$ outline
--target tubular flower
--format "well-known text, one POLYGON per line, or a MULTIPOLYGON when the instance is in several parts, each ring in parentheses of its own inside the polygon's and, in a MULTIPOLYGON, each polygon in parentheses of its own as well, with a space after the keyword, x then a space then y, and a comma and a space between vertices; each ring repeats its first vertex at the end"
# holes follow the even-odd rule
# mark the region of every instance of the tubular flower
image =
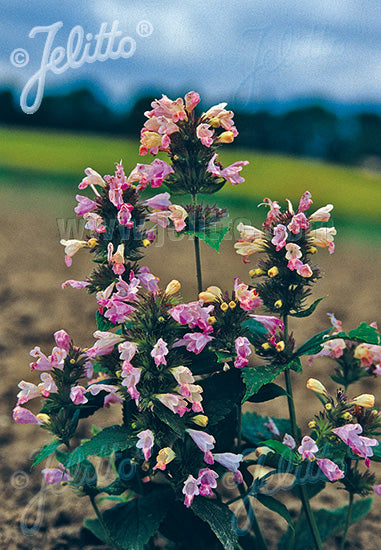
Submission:
POLYGON ((158 366, 162 364, 165 365, 167 364, 165 357, 168 353, 168 348, 166 342, 161 338, 159 338, 151 352, 151 356, 152 356, 155 362, 155 365, 158 366))
POLYGON ((187 508, 191 506, 194 496, 200 495, 199 488, 200 483, 198 479, 197 481, 192 475, 189 475, 187 479, 184 483, 184 486, 182 491, 185 496, 185 500, 184 503, 187 508))
POLYGON ((36 416, 31 412, 29 410, 17 405, 13 410, 13 417, 14 421, 18 423, 29 424, 39 424, 39 425, 43 424, 43 421, 36 416))
POLYGON ((215 440, 214 437, 202 431, 190 429, 186 429, 186 431, 190 436, 193 440, 197 446, 204 454, 204 461, 209 464, 213 464, 214 460, 211 451, 214 447, 215 440))
POLYGON ((225 179, 234 186, 245 181, 243 177, 239 175, 242 169, 242 167, 248 165, 250 161, 238 161, 227 167, 222 169, 214 163, 218 156, 217 152, 210 160, 207 169, 213 176, 217 177, 221 177, 225 179))
POLYGON ((234 278, 234 294, 235 298, 239 301, 241 308, 246 311, 250 311, 256 307, 262 306, 262 300, 258 296, 257 291, 253 288, 251 289, 238 278, 234 278))
POLYGON ((325 475, 330 481, 336 481, 343 478, 345 474, 335 463, 328 459, 317 459, 316 461, 318 466, 325 475))
POLYGON ((219 476, 215 471, 208 468, 204 468, 199 471, 198 479, 197 480, 200 484, 199 490, 199 494, 206 496, 213 496, 213 491, 217 486, 217 482, 216 480, 219 476))
POLYGON ((154 445, 154 436, 151 430, 147 429, 147 430, 141 432, 137 434, 138 440, 139 441, 135 444, 137 448, 142 449, 145 461, 148 461, 151 455, 151 450, 154 445))
POLYGON ((66 256, 65 258, 65 262, 68 267, 70 267, 72 263, 72 256, 77 253, 80 249, 88 246, 87 242, 73 239, 67 240, 61 239, 60 242, 65 248, 65 252, 66 256))
POLYGON ((348 445, 355 454, 365 459, 365 464, 368 468, 370 463, 369 458, 374 455, 371 447, 379 445, 379 442, 375 439, 370 438, 358 435, 364 430, 360 424, 348 424, 346 425, 332 430, 344 443, 348 445))
POLYGON ((307 388, 321 395, 327 396, 329 394, 328 393, 324 385, 318 380, 313 378, 309 378, 306 385, 307 388))
POLYGON ((176 456, 173 450, 169 447, 165 447, 160 450, 157 456, 156 461, 157 459, 157 463, 153 468, 153 470, 159 469, 163 471, 166 469, 167 464, 169 464, 175 457, 176 456))
POLYGON ((236 338, 235 343, 235 347, 237 356, 234 362, 234 366, 237 368, 241 368, 247 365, 248 361, 247 357, 251 354, 250 341, 245 337, 240 336, 236 338))
POLYGON ((45 482, 49 484, 62 483, 62 482, 71 481, 72 479, 68 470, 61 464, 59 464, 59 468, 44 468, 41 472, 44 477, 45 482))
POLYGON ((302 460, 305 460, 307 458, 311 460, 315 459, 314 454, 314 453, 318 452, 318 448, 315 441, 310 437, 308 436, 304 436, 301 443, 300 448, 299 446, 298 451, 302 456, 302 460))
POLYGON ((356 404, 358 406, 360 406, 364 408, 372 408, 374 407, 375 399, 374 395, 370 394, 360 394, 362 395, 356 397, 352 399, 352 402, 356 404))

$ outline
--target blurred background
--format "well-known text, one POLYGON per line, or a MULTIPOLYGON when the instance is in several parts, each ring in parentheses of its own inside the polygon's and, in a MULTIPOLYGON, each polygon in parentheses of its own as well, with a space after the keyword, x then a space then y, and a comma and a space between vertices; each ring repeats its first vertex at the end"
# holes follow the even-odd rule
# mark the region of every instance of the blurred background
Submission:
MULTIPOLYGON (((0 472, 4 485, 5 512, 0 527, 0 547, 18 550, 36 548, 60 550, 92 547, 96 544, 81 527, 82 519, 92 512, 68 491, 53 495, 42 490, 39 469, 30 470, 33 455, 48 437, 36 427, 13 425, 9 412, 15 403, 19 379, 35 381, 29 371, 29 350, 36 345, 50 353, 53 332, 64 327, 81 347, 93 344, 95 300, 82 291, 61 290, 61 282, 69 278, 84 280, 92 268, 86 253, 76 255, 71 269, 66 268, 60 238, 81 238, 83 229, 73 215, 74 197, 87 165, 104 174, 114 173, 114 163, 122 158, 127 173, 138 162, 150 163, 152 158, 138 156, 139 134, 152 100, 165 94, 174 100, 190 90, 198 91, 203 99, 198 112, 223 101, 234 111, 239 135, 233 144, 225 146, 219 157, 225 165, 245 158, 251 163, 241 172, 247 181, 235 187, 227 184, 220 193, 207 199, 230 209, 232 231, 222 244, 220 255, 202 245, 204 282, 231 289, 234 275, 248 282, 248 269, 255 266, 256 258, 246 267, 232 249, 237 222, 261 224, 266 211, 256 208, 265 196, 283 203, 286 197, 296 202, 307 188, 312 194, 315 208, 334 203, 332 222, 338 229, 336 253, 331 257, 321 249, 315 259, 327 275, 316 286, 314 297, 328 296, 311 319, 294 322, 297 342, 329 326, 326 311, 335 313, 346 329, 380 319, 381 143, 381 14, 378 1, 336 0, 222 1, 126 0, 58 1, 1 2, 0 39, 0 205, 1 227, 0 268, 0 366, 3 376, 0 391, 0 472)), ((192 243, 168 238, 151 247, 144 262, 165 284, 174 277, 182 280, 184 299, 194 299, 196 286, 192 243)), ((304 429, 320 405, 306 398, 305 380, 313 375, 334 391, 330 361, 317 361, 296 379, 298 418, 304 429)), ((361 523, 347 548, 378 548, 377 513, 361 523)), ((316 505, 344 505, 340 491, 334 490, 316 505)), ((352 390, 356 393, 374 391, 381 398, 379 386, 366 380, 352 390)), ((117 408, 92 421, 101 424, 120 421, 117 408)), ((283 416, 279 399, 263 412, 283 416)), ((265 525, 270 534, 286 527, 271 520, 265 525)))

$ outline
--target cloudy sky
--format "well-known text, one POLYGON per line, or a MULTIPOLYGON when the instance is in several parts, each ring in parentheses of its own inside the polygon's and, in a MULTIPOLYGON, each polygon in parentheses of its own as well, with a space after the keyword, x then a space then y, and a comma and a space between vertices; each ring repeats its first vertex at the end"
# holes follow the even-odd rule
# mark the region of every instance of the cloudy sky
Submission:
MULTIPOLYGON (((197 0, 54 0, 0 0, 1 7, 0 34, 0 83, 15 86, 18 98, 29 81, 31 87, 24 103, 30 106, 34 104, 39 80, 40 93, 85 81, 106 94, 114 104, 123 104, 147 88, 173 95, 192 89, 199 91, 210 101, 225 100, 247 106, 266 101, 283 103, 299 97, 318 97, 344 103, 381 103, 381 12, 379 0, 233 0, 229 2, 197 0), (110 33, 113 24, 119 33, 114 39, 112 51, 116 52, 120 44, 124 57, 101 59, 99 54, 94 58, 97 34, 103 24, 104 32, 110 33), (81 58, 86 46, 94 61, 75 68, 67 66, 67 44, 71 33, 73 48, 77 47, 77 60, 81 58), (45 51, 46 62, 56 59, 57 71, 47 70, 45 83, 36 73, 40 68, 45 51), (83 45, 77 42, 83 28, 83 45), (25 51, 29 56, 29 62, 25 65, 25 51)), ((100 53, 106 53, 107 35, 100 53)))

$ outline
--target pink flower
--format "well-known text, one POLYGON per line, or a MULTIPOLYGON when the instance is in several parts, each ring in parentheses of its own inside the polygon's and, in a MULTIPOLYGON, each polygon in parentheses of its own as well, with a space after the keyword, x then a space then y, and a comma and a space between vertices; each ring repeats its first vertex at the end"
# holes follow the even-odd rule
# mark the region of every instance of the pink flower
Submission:
POLYGON ((66 280, 61 286, 62 289, 69 285, 70 286, 73 288, 78 289, 82 289, 89 285, 89 282, 85 281, 71 280, 66 280))
POLYGON ((183 339, 176 342, 175 347, 178 347, 182 345, 186 345, 186 349, 191 352, 198 354, 203 350, 207 343, 208 343, 214 338, 203 333, 198 332, 196 333, 188 333, 184 335, 183 339))
POLYGON ((325 475, 330 481, 335 481, 344 477, 344 472, 335 463, 328 459, 316 459, 318 466, 325 475))
POLYGON ((225 168, 221 168, 214 163, 219 154, 214 154, 210 160, 206 171, 210 172, 214 176, 223 178, 233 185, 241 183, 245 181, 243 177, 238 174, 242 171, 242 167, 249 164, 249 161, 238 161, 229 166, 225 168))
POLYGON ((37 346, 31 350, 30 353, 31 356, 39 359, 35 362, 32 362, 30 365, 31 370, 39 370, 44 371, 51 370, 53 366, 51 362, 45 354, 43 354, 38 346, 37 346))
POLYGON ((41 391, 36 385, 32 383, 26 382, 22 380, 18 385, 21 391, 17 395, 18 400, 17 403, 17 407, 26 403, 30 400, 41 396, 41 391))
POLYGON ((153 110, 144 114, 148 117, 159 116, 163 116, 170 119, 175 123, 186 118, 186 114, 184 110, 184 104, 182 99, 178 98, 174 101, 173 101, 163 94, 161 100, 154 100, 151 104, 153 110))
POLYGON ((334 237, 337 233, 335 227, 322 227, 317 229, 313 230, 308 233, 308 238, 311 243, 312 244, 319 247, 328 247, 331 254, 334 250, 334 237))
POLYGON ((274 231, 274 236, 272 240, 271 241, 276 247, 276 251, 280 250, 285 246, 286 242, 288 236, 287 229, 283 224, 279 224, 274 228, 273 233, 274 231))
POLYGON ((379 485, 377 485, 373 486, 374 491, 377 495, 381 496, 381 484, 379 485))
POLYGON ((84 220, 86 221, 85 228, 98 233, 103 233, 106 231, 106 227, 103 225, 103 218, 99 215, 95 213, 91 212, 88 212, 83 215, 84 220))
POLYGON ((171 373, 174 377, 177 382, 180 386, 184 384, 192 384, 194 381, 194 377, 191 371, 188 367, 183 366, 180 366, 169 369, 171 373))
POLYGON ((297 273, 301 276, 305 278, 308 278, 312 276, 313 274, 311 267, 307 264, 302 264, 301 266, 297 267, 297 273))
POLYGON ((158 194, 151 198, 144 201, 144 204, 154 210, 160 210, 158 211, 166 210, 171 206, 170 195, 168 192, 164 192, 166 193, 162 193, 158 194))
POLYGON ((113 324, 120 324, 125 322, 133 311, 136 309, 130 305, 125 303, 122 301, 117 299, 117 295, 115 293, 109 301, 108 301, 106 314, 104 313, 105 318, 109 319, 113 324))
POLYGON ((237 472, 241 462, 243 458, 243 454, 236 454, 227 452, 225 453, 221 453, 213 454, 214 460, 223 466, 230 471, 237 472))
POLYGON ((199 471, 198 479, 196 480, 200 483, 199 493, 203 496, 213 496, 213 489, 217 487, 217 483, 216 479, 219 477, 216 472, 208 468, 204 468, 199 471))
POLYGON ((298 259, 302 257, 302 254, 300 246, 294 243, 290 243, 286 244, 285 248, 287 251, 285 257, 289 260, 293 260, 298 259))
POLYGON ((199 430, 187 429, 186 431, 190 436, 193 440, 197 446, 204 454, 204 461, 209 464, 213 464, 214 460, 211 452, 210 451, 214 448, 215 438, 205 432, 199 430))
POLYGON ((201 142, 204 146, 209 147, 212 145, 213 141, 214 130, 210 129, 210 125, 206 123, 203 123, 198 125, 196 129, 196 133, 197 137, 201 140, 201 142))
POLYGON ((97 185, 104 187, 106 186, 105 182, 98 172, 97 172, 91 168, 86 168, 85 171, 86 176, 81 182, 78 186, 78 187, 81 191, 89 186, 91 186, 96 195, 100 195, 97 191, 94 186, 97 185))
POLYGON ((61 239, 59 243, 65 246, 65 252, 66 256, 65 258, 65 262, 68 267, 70 267, 72 263, 72 256, 77 253, 80 249, 85 247, 88 246, 87 242, 74 239, 70 239, 68 240, 61 239))
POLYGON ((294 449, 296 445, 296 443, 293 437, 290 435, 286 433, 284 436, 282 443, 288 446, 289 448, 294 449))
POLYGON ((272 418, 268 416, 267 418, 267 422, 264 423, 264 426, 273 434, 277 436, 281 435, 275 423, 272 418))
POLYGON ((284 330, 284 325, 282 321, 276 317, 274 316, 257 315, 251 314, 250 317, 259 322, 267 329, 269 334, 273 336, 274 336, 278 327, 282 330, 284 330))
POLYGON ((130 363, 137 351, 137 345, 132 342, 126 341, 119 344, 118 348, 120 355, 121 360, 122 360, 127 363, 130 363))
POLYGON ((140 281, 136 276, 135 278, 134 274, 132 270, 130 273, 130 283, 125 282, 119 275, 118 283, 117 281, 116 286, 117 293, 115 294, 115 298, 121 301, 126 301, 133 302, 138 299, 137 294, 139 290, 140 281))
POLYGON ((301 229, 308 229, 309 225, 309 223, 304 213, 301 212, 293 216, 292 220, 291 221, 287 226, 288 230, 294 234, 298 234, 299 233, 301 229))
MULTIPOLYGON (((137 181, 139 182, 139 189, 145 189, 149 182, 153 188, 159 187, 168 175, 174 172, 173 168, 169 164, 164 161, 156 158, 151 164, 137 164, 129 176, 127 181, 130 183, 137 181)), ((158 139, 161 141, 161 137, 158 139)))
POLYGON ((136 368, 126 361, 122 365, 122 374, 123 380, 122 385, 127 387, 127 390, 132 399, 136 399, 134 400, 137 401, 140 395, 139 391, 136 389, 136 385, 139 383, 142 370, 141 368, 136 368))
POLYGON ((306 191, 301 197, 298 209, 298 213, 306 211, 311 205, 313 201, 311 199, 311 193, 308 191, 306 191))
POLYGON ((155 396, 159 401, 173 412, 181 417, 187 412, 189 412, 190 409, 187 408, 187 404, 185 400, 179 395, 170 393, 164 394, 156 394, 155 396))
POLYGON ((148 461, 151 455, 151 450, 154 445, 154 436, 151 430, 147 429, 147 430, 140 432, 137 436, 139 440, 136 444, 136 447, 142 449, 145 460, 148 461))
POLYGON ((329 221, 330 217, 330 213, 333 208, 333 204, 329 204, 319 209, 312 214, 308 219, 309 222, 325 222, 329 221))
POLYGON ((41 391, 41 395, 44 397, 48 397, 51 393, 55 393, 58 391, 55 383, 52 377, 49 373, 44 372, 42 373, 41 373, 40 377, 42 381, 38 386, 41 391))
POLYGON ((187 113, 191 113, 199 102, 200 102, 200 98, 199 94, 193 91, 189 91, 185 96, 185 106, 187 113))
POLYGON ((74 210, 77 216, 81 216, 92 211, 93 210, 97 207, 97 203, 87 197, 79 195, 76 195, 76 200, 78 201, 78 205, 74 208, 74 210))
POLYGON ((208 323, 208 320, 211 314, 214 309, 214 305, 210 305, 204 308, 201 301, 195 301, 184 304, 180 304, 171 308, 168 312, 177 322, 183 325, 187 325, 191 328, 199 327, 201 329, 205 332, 210 331, 211 327, 208 323))
POLYGON ((235 298, 239 301, 241 309, 246 311, 250 311, 256 307, 262 306, 262 300, 258 297, 258 293, 255 289, 251 289, 245 284, 237 277, 234 280, 234 292, 235 298))
POLYGON ((86 352, 87 356, 93 358, 98 356, 107 355, 113 351, 115 345, 119 343, 123 340, 123 336, 111 332, 103 331, 95 331, 93 335, 99 340, 90 348, 86 352))
POLYGON ((148 267, 142 266, 138 271, 137 276, 144 288, 150 292, 153 293, 158 291, 158 286, 159 278, 154 275, 151 273, 148 267))
POLYGON ((131 217, 131 213, 133 209, 132 205, 128 203, 123 203, 119 209, 117 217, 120 224, 128 228, 129 228, 133 227, 134 223, 131 217))
POLYGON ((264 227, 269 228, 273 222, 277 221, 279 215, 281 211, 281 209, 277 201, 272 201, 268 198, 264 198, 264 202, 261 204, 268 206, 269 206, 270 209, 267 215, 266 221, 263 223, 264 227))
POLYGON ((342 441, 348 445, 355 454, 365 459, 365 464, 368 468, 370 464, 369 457, 373 457, 373 451, 371 447, 379 445, 379 442, 375 439, 357 435, 363 432, 363 427, 359 424, 348 424, 346 425, 332 430, 335 434, 339 436, 342 441))
POLYGON ((104 407, 109 408, 110 404, 115 403, 123 403, 123 399, 114 391, 111 391, 107 393, 107 394, 104 398, 104 407))
POLYGON ((247 358, 251 353, 250 345, 250 341, 245 337, 240 337, 235 338, 235 347, 237 355, 234 365, 237 368, 241 368, 246 365, 248 362, 247 358))
POLYGON ((140 138, 141 145, 139 151, 139 155, 144 155, 149 152, 155 156, 159 151, 168 151, 170 143, 170 137, 166 134, 162 135, 158 133, 149 131, 147 129, 143 128, 141 132, 141 140, 140 138))
POLYGON ((70 338, 68 334, 65 330, 62 329, 54 333, 54 337, 57 345, 59 348, 63 349, 67 352, 69 351, 70 343, 70 338))
POLYGON ((154 188, 160 187, 164 180, 169 174, 174 173, 173 168, 169 164, 164 161, 159 159, 155 159, 151 165, 152 170, 151 171, 150 179, 151 187, 154 188))
POLYGON ((51 484, 59 483, 67 481, 71 481, 71 477, 68 470, 64 468, 63 464, 59 464, 59 468, 46 468, 40 472, 43 474, 46 483, 51 484))
POLYGON ((125 270, 124 261, 124 244, 118 244, 117 251, 113 255, 114 249, 113 244, 110 242, 107 247, 108 253, 108 262, 114 265, 112 269, 115 274, 119 275, 123 274, 125 270))
POLYGON ((15 422, 25 424, 39 424, 39 425, 43 423, 40 419, 28 410, 18 405, 13 409, 13 418, 15 422))
POLYGON ((188 508, 190 507, 195 496, 200 495, 198 486, 200 483, 199 481, 195 479, 192 475, 189 475, 186 481, 184 482, 184 486, 182 491, 185 496, 184 504, 188 508))
POLYGON ((161 338, 160 337, 154 346, 151 352, 151 355, 154 359, 156 367, 162 364, 165 365, 167 364, 165 357, 168 353, 168 348, 166 342, 161 338))
POLYGON ((186 227, 185 219, 188 217, 188 213, 186 211, 182 206, 178 205, 170 205, 169 209, 171 213, 168 218, 174 223, 174 226, 176 231, 180 231, 186 227))
POLYGON ((79 405, 87 403, 88 401, 84 394, 88 391, 84 387, 80 386, 75 386, 71 388, 70 394, 70 398, 71 400, 75 405, 79 405))
POLYGON ((304 436, 302 440, 301 445, 298 449, 299 454, 303 455, 302 456, 302 460, 305 460, 306 458, 310 459, 314 459, 314 453, 318 452, 318 448, 315 441, 310 437, 308 436, 304 436))

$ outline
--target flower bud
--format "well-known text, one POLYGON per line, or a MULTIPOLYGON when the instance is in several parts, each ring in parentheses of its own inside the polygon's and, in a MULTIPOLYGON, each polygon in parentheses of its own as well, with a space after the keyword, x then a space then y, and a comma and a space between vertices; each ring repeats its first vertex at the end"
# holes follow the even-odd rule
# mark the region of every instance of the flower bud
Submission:
POLYGON ((316 427, 316 421, 313 420, 309 422, 308 425, 309 428, 312 429, 316 427))
POLYGON ((283 305, 282 300, 278 299, 280 300, 278 300, 274 303, 274 307, 277 309, 280 309, 282 306, 283 305))
POLYGON ((35 416, 44 423, 47 424, 50 422, 50 419, 49 415, 42 413, 40 413, 35 416))
POLYGON ((285 349, 285 345, 284 341, 281 341, 276 344, 276 351, 279 352, 283 351, 285 349))
POLYGON ((347 421, 351 421, 353 418, 352 414, 348 412, 347 412, 343 414, 343 419, 345 419, 347 421))
POLYGON ((199 299, 203 301, 205 303, 211 303, 222 297, 222 292, 220 288, 216 286, 210 286, 204 291, 199 294, 199 299))
POLYGON ((87 243, 90 248, 93 248, 98 245, 98 240, 94 238, 90 238, 87 243))
POLYGON ((353 399, 352 402, 356 404, 358 406, 360 406, 364 408, 372 408, 374 405, 375 399, 374 395, 370 394, 361 394, 361 395, 353 399))
POLYGON ((328 411, 332 410, 333 407, 331 403, 326 403, 325 405, 325 409, 328 411))
POLYGON ((230 301, 229 304, 228 303, 230 309, 234 309, 236 306, 236 302, 234 301, 230 301))
POLYGON ((217 117, 213 117, 209 119, 209 125, 213 127, 213 128, 217 128, 220 127, 220 119, 217 117))
POLYGON ((252 269, 249 271, 249 276, 253 278, 256 274, 256 270, 252 269))
POLYGON ((306 387, 316 393, 326 396, 328 395, 328 393, 325 387, 319 380, 313 378, 309 378, 307 382, 306 387))
POLYGON ((234 140, 234 135, 232 131, 225 131, 221 133, 215 141, 215 143, 232 143, 234 140))
POLYGON ((165 290, 165 294, 169 296, 174 294, 178 292, 180 290, 181 286, 180 282, 179 281, 174 279, 175 280, 170 281, 165 290))
POLYGON ((270 278, 272 278, 279 274, 279 271, 277 267, 275 266, 273 266, 273 267, 269 269, 267 273, 270 278))
POLYGON ((264 342, 266 343, 263 343, 261 347, 265 350, 271 349, 269 348, 271 347, 270 344, 268 342, 264 342))
POLYGON ((151 243, 152 242, 148 239, 144 239, 142 242, 142 243, 144 247, 148 247, 151 243))
POLYGON ((225 302, 223 302, 220 307, 223 312, 226 312, 229 308, 228 304, 225 302))
POLYGON ((207 425, 209 420, 207 416, 202 414, 199 414, 192 417, 191 421, 195 424, 201 427, 206 427, 207 425))
POLYGON ((73 365, 76 363, 75 359, 73 358, 71 359, 70 360, 70 364, 73 365))
POLYGON ((307 252, 311 254, 316 254, 317 250, 318 249, 314 246, 310 246, 309 248, 308 246, 307 252))
POLYGON ((216 317, 212 316, 210 316, 207 321, 209 323, 207 324, 213 325, 216 321, 216 317))

